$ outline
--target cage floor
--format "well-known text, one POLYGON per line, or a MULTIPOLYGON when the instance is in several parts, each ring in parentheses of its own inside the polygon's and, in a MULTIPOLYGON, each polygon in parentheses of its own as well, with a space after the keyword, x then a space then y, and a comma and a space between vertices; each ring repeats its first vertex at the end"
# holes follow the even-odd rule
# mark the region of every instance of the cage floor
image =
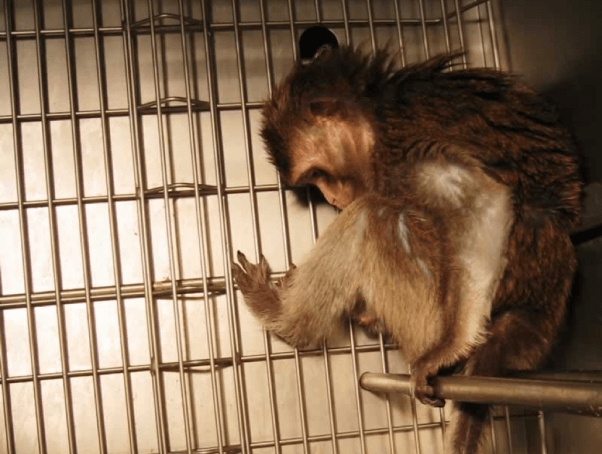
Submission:
MULTIPOLYGON (((358 378, 363 371, 406 372, 407 368, 394 346, 367 336, 356 326, 318 351, 297 351, 263 331, 249 314, 233 286, 230 268, 236 249, 252 259, 263 253, 278 273, 299 261, 337 213, 323 205, 302 206, 281 186, 257 136, 261 103, 297 59, 299 35, 317 23, 331 29, 340 41, 371 48, 386 45, 400 49, 401 64, 416 62, 438 53, 465 49, 465 65, 500 67, 496 6, 489 1, 237 0, 228 1, 0 0, 0 452, 15 453, 226 453, 438 453, 442 448, 446 412, 425 407, 406 397, 374 395, 359 389, 358 378)), ((488 452, 542 453, 541 415, 511 414, 503 408, 494 421, 488 452)))

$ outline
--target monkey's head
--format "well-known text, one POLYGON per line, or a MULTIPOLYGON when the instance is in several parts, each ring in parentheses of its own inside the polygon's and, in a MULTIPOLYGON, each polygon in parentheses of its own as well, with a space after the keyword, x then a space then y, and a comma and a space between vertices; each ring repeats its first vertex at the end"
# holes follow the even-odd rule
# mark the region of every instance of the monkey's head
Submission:
POLYGON ((350 204, 354 199, 373 188, 372 158, 375 141, 374 121, 376 97, 384 95, 390 58, 383 52, 374 57, 363 56, 360 52, 349 48, 322 50, 310 64, 298 64, 291 73, 275 90, 263 109, 263 124, 261 133, 266 145, 271 162, 275 165, 285 183, 292 186, 311 185, 318 187, 330 204, 343 208, 350 204))

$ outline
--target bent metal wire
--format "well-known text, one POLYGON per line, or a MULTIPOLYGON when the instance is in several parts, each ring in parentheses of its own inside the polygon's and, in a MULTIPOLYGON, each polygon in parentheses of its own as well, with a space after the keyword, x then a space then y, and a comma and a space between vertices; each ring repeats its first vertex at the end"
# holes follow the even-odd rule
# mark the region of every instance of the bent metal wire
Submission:
MULTIPOLYGON (((261 102, 297 59, 299 35, 317 24, 332 30, 340 41, 373 48, 379 45, 399 46, 401 64, 423 60, 437 53, 464 49, 463 65, 503 67, 495 2, 447 0, 369 1, 360 0, 200 1, 122 0, 0 1, 0 348, 0 451, 9 453, 230 452, 440 453, 446 418, 444 411, 423 407, 405 396, 378 396, 359 389, 358 380, 362 372, 408 372, 393 345, 367 337, 351 325, 347 337, 336 339, 319 351, 298 352, 262 331, 239 302, 230 273, 232 252, 241 249, 251 257, 263 253, 280 273, 302 257, 336 213, 322 206, 301 207, 281 184, 266 160, 257 134, 261 102)), ((543 413, 502 410, 493 420, 490 452, 546 452, 543 413)))

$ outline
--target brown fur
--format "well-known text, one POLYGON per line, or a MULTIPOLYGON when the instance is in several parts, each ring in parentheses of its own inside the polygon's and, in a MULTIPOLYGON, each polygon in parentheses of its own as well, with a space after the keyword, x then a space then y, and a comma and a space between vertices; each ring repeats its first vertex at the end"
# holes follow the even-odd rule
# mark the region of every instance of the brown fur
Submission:
MULTIPOLYGON (((452 60, 446 56, 398 70, 383 50, 371 58, 349 48, 323 53, 309 65, 299 65, 276 90, 264 109, 263 136, 272 161, 288 184, 314 183, 331 203, 346 208, 321 237, 306 261, 275 286, 269 282, 269 268, 264 259, 256 267, 239 254, 240 267, 235 264, 234 275, 248 305, 267 327, 297 347, 308 346, 327 338, 346 314, 375 324, 396 339, 410 364, 416 397, 427 404, 442 405, 433 395, 427 379, 442 368, 458 364, 467 375, 503 375, 507 369, 531 369, 537 367, 549 351, 565 313, 565 306, 576 261, 567 231, 577 224, 582 185, 578 175, 577 152, 553 109, 507 75, 486 69, 447 72, 452 60)), ((487 414, 486 406, 461 404, 446 445, 449 453, 476 453, 487 414)))

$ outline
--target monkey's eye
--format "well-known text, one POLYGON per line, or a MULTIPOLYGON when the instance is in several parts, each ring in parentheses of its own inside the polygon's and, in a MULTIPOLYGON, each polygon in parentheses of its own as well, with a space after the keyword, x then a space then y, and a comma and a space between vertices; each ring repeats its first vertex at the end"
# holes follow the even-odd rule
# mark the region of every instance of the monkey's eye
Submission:
POLYGON ((306 175, 305 179, 309 182, 310 182, 322 179, 327 179, 331 176, 328 173, 321 169, 317 168, 312 168, 306 175))

